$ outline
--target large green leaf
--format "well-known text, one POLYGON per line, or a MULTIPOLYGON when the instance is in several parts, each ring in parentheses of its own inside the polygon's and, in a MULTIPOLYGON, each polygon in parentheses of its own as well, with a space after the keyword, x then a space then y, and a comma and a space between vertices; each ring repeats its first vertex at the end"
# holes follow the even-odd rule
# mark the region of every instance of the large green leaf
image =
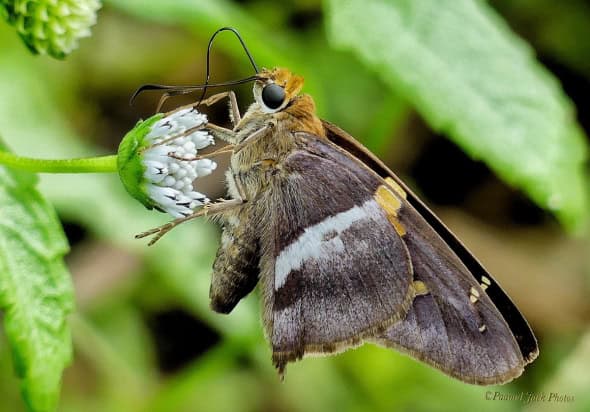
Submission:
POLYGON ((73 293, 70 278, 62 259, 68 248, 63 232, 53 209, 36 190, 37 178, 32 174, 12 171, 0 166, 0 309, 4 314, 4 327, 12 350, 16 373, 22 380, 22 392, 31 411, 51 411, 55 409, 60 391, 61 374, 66 365, 70 362, 72 354, 70 332, 66 317, 73 310, 73 293))
POLYGON ((532 50, 511 32, 504 22, 483 2, 470 0, 327 0, 327 14, 330 18, 329 34, 336 45, 356 51, 393 88, 415 106, 433 128, 445 133, 473 157, 484 161, 507 182, 523 190, 540 205, 554 212, 568 228, 579 228, 587 214, 587 179, 583 171, 587 150, 582 133, 575 120, 574 109, 557 82, 535 59, 532 50))

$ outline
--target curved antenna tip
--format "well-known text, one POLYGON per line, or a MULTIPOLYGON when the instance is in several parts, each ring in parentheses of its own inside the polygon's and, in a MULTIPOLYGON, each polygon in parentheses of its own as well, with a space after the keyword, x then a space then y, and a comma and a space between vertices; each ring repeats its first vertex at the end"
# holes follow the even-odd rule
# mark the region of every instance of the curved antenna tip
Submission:
POLYGON ((224 31, 230 31, 235 34, 242 46, 256 74, 259 74, 259 69, 252 56, 243 39, 243 38, 237 29, 231 26, 224 26, 214 32, 209 41, 208 50, 208 54, 209 54, 213 41, 218 34, 224 31))
POLYGON ((145 84, 137 88, 130 98, 129 103, 130 106, 133 106, 135 100, 139 95, 145 91, 152 90, 159 90, 164 88, 168 88, 169 86, 160 85, 154 84, 145 84))
POLYGON ((204 85, 190 86, 173 86, 154 84, 145 84, 141 86, 134 92, 130 98, 129 103, 132 106, 139 95, 145 91, 154 90, 169 90, 164 96, 169 97, 179 94, 182 94, 201 89, 203 90, 199 102, 204 98, 207 88, 240 84, 258 79, 259 69, 254 60, 242 37, 236 28, 229 26, 225 26, 214 32, 209 41, 207 49, 206 64, 206 79, 204 85), (231 31, 238 39, 254 70, 256 75, 243 79, 237 81, 233 81, 215 84, 209 84, 210 76, 210 55, 213 42, 217 35, 224 31, 231 31))

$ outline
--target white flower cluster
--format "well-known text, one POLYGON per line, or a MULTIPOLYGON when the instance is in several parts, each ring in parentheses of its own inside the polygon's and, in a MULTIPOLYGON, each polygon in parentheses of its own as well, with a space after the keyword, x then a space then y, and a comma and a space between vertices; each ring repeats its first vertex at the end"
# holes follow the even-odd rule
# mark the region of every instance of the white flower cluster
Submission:
POLYGON ((154 124, 150 132, 146 137, 151 146, 143 152, 142 162, 145 167, 144 177, 147 181, 147 193, 157 206, 171 215, 175 218, 190 215, 195 208, 210 201, 206 196, 194 190, 193 183, 195 179, 208 175, 217 167, 216 163, 209 159, 202 159, 190 161, 177 159, 168 155, 189 159, 196 157, 198 151, 214 143, 213 137, 207 132, 202 130, 189 131, 207 123, 207 117, 193 108, 186 108, 175 112, 154 124))

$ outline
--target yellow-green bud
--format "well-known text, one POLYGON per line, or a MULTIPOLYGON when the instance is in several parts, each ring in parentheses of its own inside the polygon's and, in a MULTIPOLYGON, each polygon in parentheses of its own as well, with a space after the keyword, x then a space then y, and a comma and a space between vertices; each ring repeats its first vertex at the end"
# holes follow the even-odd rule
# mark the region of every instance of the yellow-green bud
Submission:
POLYGON ((77 47, 79 39, 90 36, 90 27, 96 23, 96 14, 101 5, 98 0, 0 0, 0 15, 4 15, 8 22, 15 26, 19 34, 25 43, 34 53, 47 54, 57 58, 63 58, 77 47))

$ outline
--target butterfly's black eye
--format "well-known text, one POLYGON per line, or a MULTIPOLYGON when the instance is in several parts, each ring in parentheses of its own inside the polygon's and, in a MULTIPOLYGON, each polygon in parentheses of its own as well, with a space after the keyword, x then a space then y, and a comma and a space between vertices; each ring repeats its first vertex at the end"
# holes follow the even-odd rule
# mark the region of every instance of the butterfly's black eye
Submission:
POLYGON ((284 88, 274 83, 270 83, 263 88, 261 97, 264 104, 270 109, 276 109, 281 106, 285 98, 285 92, 284 88))

